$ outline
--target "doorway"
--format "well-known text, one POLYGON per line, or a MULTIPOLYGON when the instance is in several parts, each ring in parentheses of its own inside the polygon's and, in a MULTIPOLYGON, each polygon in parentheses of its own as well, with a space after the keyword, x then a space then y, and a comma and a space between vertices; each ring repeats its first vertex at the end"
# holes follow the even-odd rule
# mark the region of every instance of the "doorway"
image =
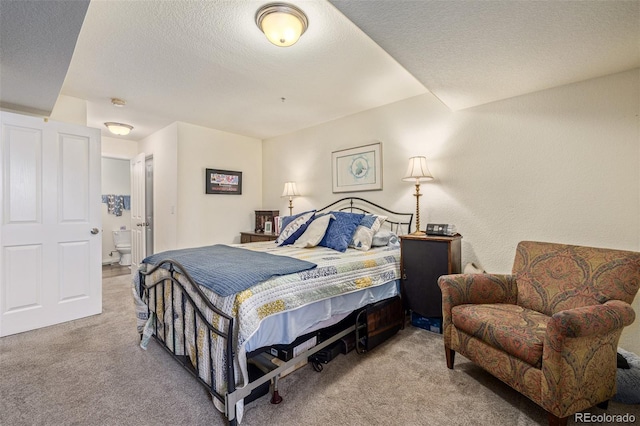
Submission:
POLYGON ((146 223, 145 242, 146 250, 145 257, 154 254, 154 224, 153 193, 153 156, 145 157, 145 209, 146 223))

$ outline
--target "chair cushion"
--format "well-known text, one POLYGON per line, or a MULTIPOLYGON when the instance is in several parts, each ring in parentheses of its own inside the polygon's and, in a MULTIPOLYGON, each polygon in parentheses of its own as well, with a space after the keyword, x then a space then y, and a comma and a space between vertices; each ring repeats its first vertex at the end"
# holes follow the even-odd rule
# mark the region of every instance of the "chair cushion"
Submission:
POLYGON ((530 310, 517 305, 505 304, 487 304, 473 305, 467 304, 455 306, 452 310, 452 321, 455 327, 468 334, 472 335, 490 345, 524 361, 536 368, 540 368, 542 356, 544 338, 549 317, 536 311, 530 310))

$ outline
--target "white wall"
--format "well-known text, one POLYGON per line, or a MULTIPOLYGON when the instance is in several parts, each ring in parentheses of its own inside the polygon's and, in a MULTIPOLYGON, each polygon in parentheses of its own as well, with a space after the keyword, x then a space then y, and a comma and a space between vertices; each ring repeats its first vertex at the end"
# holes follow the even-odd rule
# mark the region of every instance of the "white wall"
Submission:
MULTIPOLYGON (((121 159, 102 157, 102 173, 101 194, 106 195, 110 194, 117 195, 130 195, 130 163, 128 159, 121 159)), ((121 229, 123 226, 129 230, 131 226, 131 210, 122 210, 122 215, 118 216, 108 213, 107 204, 103 203, 101 205, 103 235, 102 242, 102 260, 103 264, 112 263, 119 261, 119 255, 115 250, 112 231, 121 229)))
MULTIPOLYGON (((295 180, 303 196, 294 200, 295 212, 324 205, 345 195, 331 193, 331 152, 380 140, 383 145, 383 190, 355 194, 400 211, 415 211, 414 185, 400 181, 410 156, 426 155, 435 180, 422 185, 421 220, 423 227, 429 222, 455 224, 463 237, 463 264, 474 261, 490 272, 510 273, 517 242, 528 239, 634 250, 640 250, 640 133, 639 128, 640 69, 543 91, 457 112, 450 112, 430 93, 265 141, 263 147, 263 205, 275 205, 285 212, 287 200, 279 198, 284 181, 295 180)), ((624 331, 621 346, 640 354, 639 321, 624 331)), ((640 295, 633 305, 640 314, 640 295)))
POLYGON ((253 230, 254 210, 262 208, 262 141, 257 139, 185 123, 178 123, 178 224, 177 247, 190 247, 222 243, 240 243, 240 231, 253 230), (208 168, 242 172, 242 195, 205 194, 205 171, 208 168))

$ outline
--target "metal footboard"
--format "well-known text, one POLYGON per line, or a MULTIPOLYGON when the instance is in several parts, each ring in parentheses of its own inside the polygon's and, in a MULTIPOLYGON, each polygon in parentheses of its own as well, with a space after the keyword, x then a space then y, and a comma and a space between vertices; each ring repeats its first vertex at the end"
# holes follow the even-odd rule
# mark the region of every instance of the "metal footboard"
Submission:
POLYGON ((199 287, 179 263, 171 260, 165 260, 147 271, 140 270, 140 297, 147 302, 148 315, 153 314, 149 305, 152 293, 154 297, 154 314, 160 309, 166 309, 165 303, 170 303, 165 296, 168 287, 172 314, 170 319, 172 332, 171 341, 172 345, 168 346, 167 319, 163 313, 164 326, 160 328, 158 319, 154 322, 153 339, 188 371, 218 400, 225 405, 225 413, 230 425, 237 425, 236 404, 248 396, 252 391, 268 381, 274 380, 274 386, 277 386, 277 380, 283 372, 355 330, 355 324, 339 332, 315 346, 304 351, 297 356, 270 371, 242 388, 236 389, 234 368, 233 333, 234 322, 232 318, 213 305, 199 287), (197 333, 197 321, 209 331, 207 338, 202 340, 202 344, 208 345, 210 359, 212 352, 211 332, 226 341, 226 350, 227 393, 221 394, 216 391, 212 359, 210 362, 210 383, 200 377, 201 364, 198 339, 194 338, 195 352, 195 367, 188 355, 186 324, 186 306, 192 307, 194 313, 193 320, 194 333, 197 333), (208 321, 183 284, 178 280, 178 275, 182 275, 207 308, 228 322, 225 330, 218 329, 208 321), (180 322, 183 339, 182 351, 184 355, 177 354, 176 326, 180 322), (160 268, 164 268, 168 273, 151 282, 151 275, 160 268), (176 317, 175 292, 180 291, 180 315, 176 317), (163 306, 159 308, 159 297, 163 300, 163 306))
MULTIPOLYGON (((161 346, 188 371, 218 400, 223 404, 227 404, 227 396, 216 391, 213 364, 213 360, 209 360, 209 367, 210 383, 200 377, 201 361, 199 355, 202 345, 207 345, 210 359, 213 352, 211 332, 225 340, 226 363, 225 367, 227 378, 227 393, 231 394, 235 392, 236 386, 234 367, 233 334, 234 321, 232 317, 223 312, 211 303, 199 287, 180 263, 170 260, 165 260, 146 271, 139 271, 140 277, 140 297, 150 303, 150 296, 152 291, 154 298, 154 313, 158 313, 160 297, 166 310, 166 302, 171 304, 172 317, 168 320, 164 314, 163 328, 159 328, 159 321, 155 321, 153 337, 161 346), (215 314, 221 317, 228 325, 222 329, 218 329, 208 321, 185 287, 178 279, 178 274, 184 276, 192 290, 197 294, 203 304, 215 314), (193 311, 193 322, 195 353, 195 367, 188 355, 186 324, 186 309, 188 305, 193 311), (183 340, 182 351, 183 355, 177 354, 176 327, 180 322, 183 340), (168 273, 152 282, 146 282, 151 279, 151 274, 161 268, 165 269, 168 273), (197 335, 198 325, 207 329, 206 338, 199 342, 197 335), (180 295, 180 316, 176 316, 175 295, 178 290, 180 295), (171 321, 171 348, 167 341, 167 321, 171 321), (165 297, 168 285, 170 296, 168 301, 165 297)), ((235 418, 235 407, 225 409, 233 412, 233 416, 229 416, 230 421, 235 418)), ((149 316, 152 309, 147 305, 149 316)))

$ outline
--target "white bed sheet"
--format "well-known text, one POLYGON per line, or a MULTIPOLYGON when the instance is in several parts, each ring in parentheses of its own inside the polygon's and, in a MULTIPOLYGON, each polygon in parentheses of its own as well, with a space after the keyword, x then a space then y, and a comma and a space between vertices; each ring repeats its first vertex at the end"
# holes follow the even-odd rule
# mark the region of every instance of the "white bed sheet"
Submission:
POLYGON ((328 299, 315 302, 290 311, 283 312, 263 319, 261 325, 246 343, 246 351, 250 352, 263 347, 278 344, 289 344, 297 337, 335 324, 342 320, 350 313, 369 304, 399 295, 399 281, 395 280, 373 288, 369 288, 355 292, 341 295, 328 299))

